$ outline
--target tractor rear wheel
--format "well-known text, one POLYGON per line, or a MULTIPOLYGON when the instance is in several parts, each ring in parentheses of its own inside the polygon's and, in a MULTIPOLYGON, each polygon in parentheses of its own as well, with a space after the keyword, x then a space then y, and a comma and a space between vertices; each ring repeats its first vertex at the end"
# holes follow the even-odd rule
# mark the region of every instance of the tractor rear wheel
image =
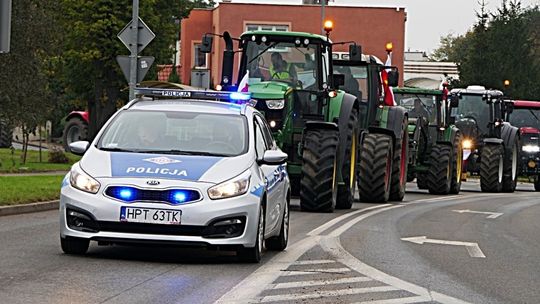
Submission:
POLYGON ((0 122, 0 148, 6 148, 11 147, 12 141, 12 135, 13 131, 9 127, 8 129, 8 125, 2 122, 0 122))
POLYGON ((408 156, 408 141, 407 122, 405 119, 402 124, 402 139, 397 139, 394 151, 393 164, 390 195, 389 199, 392 201, 402 201, 405 195, 406 186, 407 180, 408 156))
POLYGON ((504 168, 502 190, 504 192, 509 192, 511 193, 515 191, 517 184, 518 176, 518 154, 519 144, 516 139, 510 148, 505 152, 503 166, 504 168))
POLYGON ((339 134, 337 130, 323 129, 318 130, 307 130, 304 135, 302 172, 300 186, 300 203, 301 209, 305 211, 324 212, 333 212, 336 204, 337 193, 336 162, 339 134))
POLYGON ((347 141, 345 146, 346 148, 342 169, 342 179, 345 185, 339 185, 338 190, 336 206, 336 209, 351 209, 354 199, 354 193, 356 186, 356 174, 357 168, 356 168, 358 157, 358 114, 354 108, 350 116, 348 126, 347 141))
POLYGON ((500 192, 502 188, 503 175, 504 149, 502 145, 486 144, 483 149, 481 153, 480 174, 480 180, 481 190, 484 192, 500 192))
POLYGON ((87 140, 88 132, 88 124, 78 117, 74 117, 66 122, 63 133, 63 143, 65 151, 69 151, 69 145, 70 143, 82 140, 87 140))
POLYGON ((462 139, 462 135, 458 132, 454 139, 453 148, 452 171, 451 183, 450 192, 452 194, 459 194, 461 187, 461 177, 463 170, 463 158, 462 139))
POLYGON ((427 184, 427 174, 422 173, 418 173, 416 179, 417 183, 417 187, 420 189, 424 189, 422 190, 428 189, 427 184))
POLYGON ((361 151, 359 159, 359 172, 358 181, 360 201, 365 202, 385 202, 389 200, 392 169, 393 142, 390 136, 383 134, 370 134, 365 134, 361 147, 361 151))
POLYGON ((427 187, 430 194, 435 194, 444 195, 449 194, 452 180, 452 166, 451 162, 452 156, 452 147, 448 145, 442 145, 436 144, 433 148, 430 155, 429 166, 429 170, 427 173, 427 187))

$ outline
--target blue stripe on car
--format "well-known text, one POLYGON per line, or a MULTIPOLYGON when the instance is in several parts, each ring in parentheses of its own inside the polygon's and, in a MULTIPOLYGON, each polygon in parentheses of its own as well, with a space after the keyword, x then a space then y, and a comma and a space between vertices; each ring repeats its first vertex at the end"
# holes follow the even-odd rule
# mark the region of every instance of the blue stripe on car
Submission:
POLYGON ((114 152, 109 154, 111 155, 111 176, 116 177, 143 177, 186 180, 191 181, 195 181, 199 180, 201 176, 223 158, 219 157, 199 156, 187 156, 147 154, 135 153, 128 153, 114 152))

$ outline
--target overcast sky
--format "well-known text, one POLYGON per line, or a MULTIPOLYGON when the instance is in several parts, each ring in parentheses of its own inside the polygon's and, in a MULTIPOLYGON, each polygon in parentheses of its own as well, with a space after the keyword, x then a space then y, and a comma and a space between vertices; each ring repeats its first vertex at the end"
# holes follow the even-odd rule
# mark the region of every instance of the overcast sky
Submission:
MULTIPOLYGON (((476 19, 474 11, 479 9, 478 0, 335 0, 331 5, 385 6, 398 7, 405 7, 408 15, 408 19, 406 27, 406 49, 419 50, 430 52, 437 47, 441 36, 451 33, 456 34, 463 34, 473 25, 476 19)), ((303 2, 300 0, 232 0, 233 2, 254 3, 299 4, 303 2)), ((490 10, 493 11, 502 4, 502 0, 487 0, 488 5, 490 10)), ((522 0, 523 6, 540 5, 540 0, 522 0)))

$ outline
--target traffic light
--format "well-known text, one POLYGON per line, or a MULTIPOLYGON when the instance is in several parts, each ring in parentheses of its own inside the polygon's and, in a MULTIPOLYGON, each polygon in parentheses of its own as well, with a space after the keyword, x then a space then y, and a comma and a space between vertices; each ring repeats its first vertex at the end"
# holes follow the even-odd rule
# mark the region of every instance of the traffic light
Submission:
POLYGON ((5 53, 9 52, 10 46, 11 20, 11 14, 12 0, 0 0, 0 53, 5 53))

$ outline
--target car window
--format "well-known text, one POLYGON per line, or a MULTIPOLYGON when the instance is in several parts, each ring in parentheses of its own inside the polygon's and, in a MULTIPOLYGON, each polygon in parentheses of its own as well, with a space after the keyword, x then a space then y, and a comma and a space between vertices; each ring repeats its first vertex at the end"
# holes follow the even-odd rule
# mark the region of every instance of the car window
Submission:
POLYGON ((247 132, 247 125, 245 117, 234 115, 203 113, 164 111, 143 111, 131 110, 120 113, 104 132, 98 143, 98 148, 125 150, 139 152, 166 153, 182 152, 190 154, 214 154, 226 156, 236 156, 247 152, 248 143, 247 132))
POLYGON ((259 159, 263 157, 264 153, 267 149, 267 146, 264 137, 263 132, 258 122, 254 122, 255 128, 255 144, 257 156, 258 160, 259 159))
POLYGON ((273 148, 274 144, 274 141, 270 130, 268 125, 265 119, 258 115, 254 116, 256 117, 257 122, 260 126, 262 130, 266 145, 269 149, 273 148))

